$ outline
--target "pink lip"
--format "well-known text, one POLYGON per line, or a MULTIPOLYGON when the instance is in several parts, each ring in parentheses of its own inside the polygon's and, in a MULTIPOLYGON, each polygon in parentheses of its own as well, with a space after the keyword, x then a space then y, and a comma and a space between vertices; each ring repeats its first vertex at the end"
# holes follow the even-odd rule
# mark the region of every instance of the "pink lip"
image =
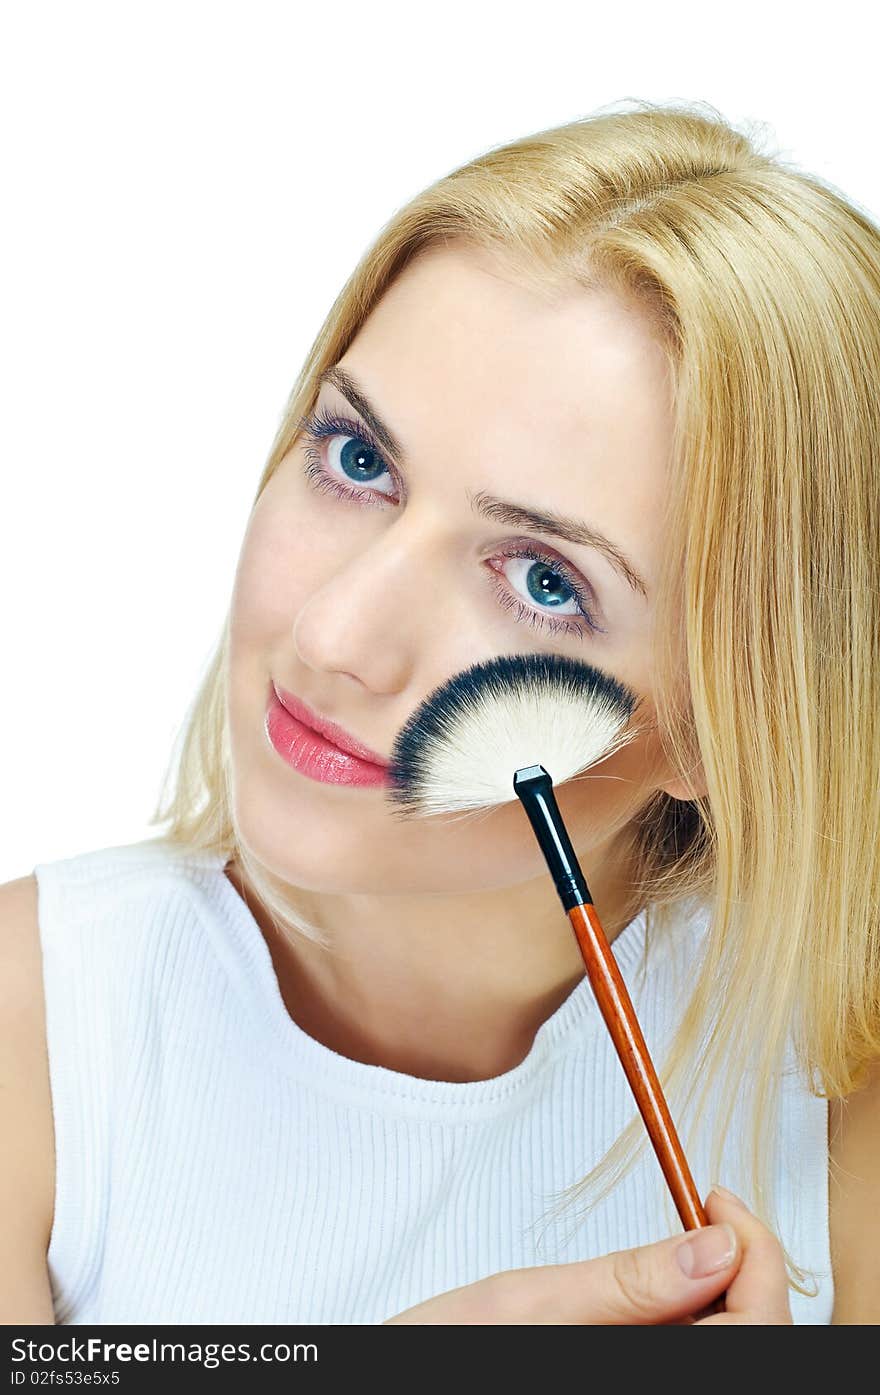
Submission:
POLYGON ((273 686, 277 699, 288 712, 300 722, 317 732, 341 750, 362 760, 385 767, 389 764, 381 755, 359 742, 342 727, 321 717, 294 695, 281 688, 273 682, 273 686))
MULTIPOLYGON (((346 735, 346 741, 357 748, 357 753, 344 749, 299 716, 299 712, 310 713, 309 709, 297 699, 272 684, 265 722, 266 733, 274 749, 289 764, 309 777, 324 783, 373 787, 387 784, 387 764, 384 760, 361 757, 360 752, 367 749, 346 735), (288 702, 298 710, 291 712, 288 702)), ((333 726, 322 721, 322 726, 333 726)))

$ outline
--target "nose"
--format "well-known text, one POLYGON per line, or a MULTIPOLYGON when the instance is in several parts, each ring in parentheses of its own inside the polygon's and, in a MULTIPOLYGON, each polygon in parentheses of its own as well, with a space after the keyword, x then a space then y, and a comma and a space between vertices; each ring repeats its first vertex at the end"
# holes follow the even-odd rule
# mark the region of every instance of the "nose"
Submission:
POLYGON ((433 587, 430 607, 425 603, 425 548, 423 531, 414 526, 404 527, 402 519, 399 525, 385 530, 342 560, 335 554, 322 581, 318 582, 296 616, 293 628, 294 646, 301 662, 314 670, 344 674, 376 692, 391 693, 405 688, 413 663, 421 648, 437 634, 436 582, 433 587))

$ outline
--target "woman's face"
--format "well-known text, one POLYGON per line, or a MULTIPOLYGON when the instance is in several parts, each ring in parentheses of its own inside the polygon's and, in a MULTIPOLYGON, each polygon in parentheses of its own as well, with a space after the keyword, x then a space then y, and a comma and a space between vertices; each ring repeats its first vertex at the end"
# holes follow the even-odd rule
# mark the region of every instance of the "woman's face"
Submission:
POLYGON ((651 649, 655 581, 664 543, 660 524, 671 442, 671 382, 667 360, 642 313, 607 293, 573 288, 549 296, 517 284, 512 270, 488 254, 461 248, 433 249, 408 267, 378 304, 338 364, 400 447, 395 458, 337 383, 323 382, 314 412, 344 420, 345 431, 312 439, 302 430, 257 501, 244 539, 232 600, 229 706, 235 808, 250 854, 285 883, 325 893, 466 893, 512 886, 547 872, 543 857, 518 800, 463 820, 400 819, 383 788, 324 784, 292 768, 277 754, 264 729, 272 681, 388 759, 399 728, 433 688, 478 661, 505 654, 557 653, 590 663, 627 685, 641 702, 637 716, 644 733, 576 780, 554 787, 574 845, 586 862, 609 856, 617 837, 656 788, 687 798, 665 765, 653 725, 651 649), (492 496, 532 510, 579 520, 610 540, 645 584, 647 596, 599 549, 478 512, 476 496, 492 496), (319 469, 324 489, 306 474, 319 469))

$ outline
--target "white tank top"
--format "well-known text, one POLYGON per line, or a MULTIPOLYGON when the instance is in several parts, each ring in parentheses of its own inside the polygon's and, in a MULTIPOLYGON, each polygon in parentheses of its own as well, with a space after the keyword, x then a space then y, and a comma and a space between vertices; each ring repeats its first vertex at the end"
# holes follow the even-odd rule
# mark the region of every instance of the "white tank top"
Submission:
MULTIPOLYGON (((584 1177, 635 1112, 634 1102, 586 976, 539 1029, 524 1061, 498 1077, 472 1082, 436 1082, 346 1058, 306 1034, 291 1018, 283 1002, 269 949, 252 914, 224 873, 222 855, 173 850, 152 839, 36 865, 49 1064, 56 1143, 56 1195, 48 1261, 56 1320, 60 1324, 375 1324, 429 1297, 506 1269, 585 1259, 664 1238, 679 1229, 653 1149, 584 1221, 578 1200, 555 1221, 546 1214, 562 1189, 584 1177)), ((827 1104, 793 1076, 783 1081, 777 1171, 779 1234, 795 1261, 815 1274, 817 1296, 790 1295, 795 1323, 829 1323, 833 1302, 828 1226, 827 1104)), ((639 915, 612 946, 655 1062, 676 1021, 705 925, 705 912, 683 919, 673 940, 651 947, 645 972, 645 915, 639 915)), ((718 1178, 707 1175, 710 1118, 687 1157, 701 1196, 718 1180, 751 1201, 749 1183, 732 1162, 718 1178)))

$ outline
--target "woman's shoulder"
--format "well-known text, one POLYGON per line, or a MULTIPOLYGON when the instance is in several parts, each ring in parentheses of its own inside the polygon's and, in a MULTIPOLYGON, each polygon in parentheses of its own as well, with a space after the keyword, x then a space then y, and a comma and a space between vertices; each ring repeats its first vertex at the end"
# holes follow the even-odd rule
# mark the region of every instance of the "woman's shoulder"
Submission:
POLYGON ((135 882, 139 877, 157 880, 165 876, 179 879, 223 864, 224 858, 217 852, 152 836, 132 842, 77 851, 73 854, 35 864, 34 871, 40 890, 44 881, 63 882, 67 891, 74 892, 79 888, 93 894, 101 888, 135 882))
POLYGON ((880 1058, 872 1066, 866 1084, 846 1098, 829 1100, 829 1227, 835 1299, 832 1322, 836 1324, 880 1324, 880 1058))
POLYGON ((0 1125, 4 1137, 16 1140, 13 1148, 0 1150, 0 1192, 6 1212, 0 1219, 0 1303, 6 1320, 53 1322, 45 1261, 53 1221, 55 1178, 55 1152, 38 916, 38 887, 33 873, 0 885, 0 1125))
MULTIPOLYGON (((0 1149, 0 1321, 54 1322, 46 1261, 55 1221, 56 1153, 53 1083, 64 1092, 77 1077, 77 1064, 71 1060, 67 1031, 79 1012, 91 1012, 92 1001, 71 995, 69 973, 94 964, 84 952, 87 944, 94 956, 112 952, 129 971, 136 962, 131 956, 138 934, 121 935, 120 911, 135 912, 140 904, 150 914, 124 916, 127 925, 162 922, 154 912, 198 885, 223 859, 220 855, 147 840, 83 852, 38 863, 29 874, 0 884, 0 1136, 15 1140, 15 1148, 0 1149), (50 1068, 50 1027, 54 1019, 55 1077, 50 1068)), ((98 981, 88 972, 80 977, 87 987, 98 981)))
POLYGON ((33 869, 36 882, 43 944, 54 944, 59 937, 67 941, 78 924, 93 939, 104 925, 111 925, 114 938, 123 925, 130 929, 148 920, 153 931, 161 919, 157 911, 186 897, 197 901, 201 890, 216 884, 216 874, 226 859, 219 853, 153 837, 134 842, 80 851, 72 855, 37 863, 33 869))

